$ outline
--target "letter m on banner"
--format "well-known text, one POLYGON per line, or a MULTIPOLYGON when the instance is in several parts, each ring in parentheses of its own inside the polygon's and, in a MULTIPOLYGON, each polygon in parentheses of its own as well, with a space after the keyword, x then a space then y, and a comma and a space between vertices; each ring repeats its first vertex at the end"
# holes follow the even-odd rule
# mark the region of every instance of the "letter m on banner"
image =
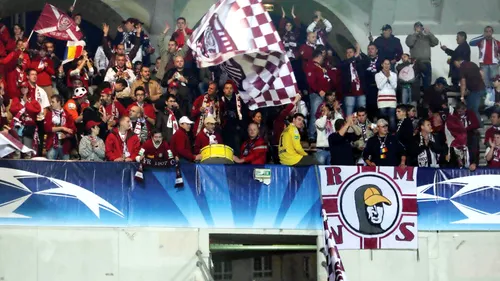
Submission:
POLYGON ((45 6, 33 30, 40 34, 57 39, 67 41, 76 41, 80 40, 83 36, 79 28, 76 24, 73 19, 63 12, 54 6, 49 4, 45 4, 45 6))

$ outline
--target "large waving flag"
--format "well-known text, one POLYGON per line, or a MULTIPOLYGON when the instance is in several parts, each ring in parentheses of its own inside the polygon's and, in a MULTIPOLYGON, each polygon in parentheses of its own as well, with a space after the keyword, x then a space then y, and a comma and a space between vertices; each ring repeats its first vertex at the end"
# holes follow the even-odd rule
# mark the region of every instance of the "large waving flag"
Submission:
POLYGON ((269 15, 264 9, 260 0, 220 0, 214 4, 203 18, 199 26, 193 33, 187 43, 194 53, 199 67, 206 67, 218 65, 227 72, 230 78, 237 84, 240 95, 252 110, 260 107, 273 106, 290 103, 298 91, 294 74, 282 42, 269 15))
POLYGON ((73 19, 63 12, 57 8, 49 4, 45 4, 45 6, 33 30, 38 33, 43 35, 61 40, 70 41, 76 41, 80 40, 83 36, 79 28, 76 24, 73 19))
POLYGON ((328 221, 326 210, 322 209, 323 224, 324 228, 325 242, 325 247, 323 252, 325 255, 328 274, 328 281, 338 281, 342 280, 344 281, 348 281, 343 264, 340 257, 338 249, 335 242, 332 230, 328 221))
POLYGON ((11 135, 10 134, 6 134, 0 133, 0 158, 2 158, 16 151, 19 151, 23 153, 33 152, 36 152, 24 145, 18 140, 11 135))
POLYGON ((67 47, 65 53, 64 58, 62 63, 64 64, 80 57, 83 53, 85 45, 85 41, 68 41, 67 43, 67 47))

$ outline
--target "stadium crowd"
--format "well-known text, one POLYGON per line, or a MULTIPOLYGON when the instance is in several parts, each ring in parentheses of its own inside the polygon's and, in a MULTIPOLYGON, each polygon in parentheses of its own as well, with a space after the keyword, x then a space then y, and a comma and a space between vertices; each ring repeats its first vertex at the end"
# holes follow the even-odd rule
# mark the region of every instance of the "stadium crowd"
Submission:
MULTIPOLYGON (((200 152, 206 145, 223 144, 233 148, 235 163, 261 164, 276 163, 293 166, 323 164, 346 165, 442 167, 462 167, 475 170, 479 163, 479 129, 483 124, 480 113, 484 108, 492 123, 484 140, 487 147, 485 157, 490 167, 500 167, 500 77, 498 73, 500 42, 493 37, 493 28, 487 25, 483 35, 468 42, 466 32, 457 32, 457 48, 440 47, 449 57, 449 79, 441 77, 432 82, 431 48, 439 47, 439 40, 421 22, 417 22, 405 41, 411 53, 403 53, 402 42, 394 36, 390 25, 383 25, 381 34, 375 39, 371 37, 365 53, 359 44, 347 48, 344 55, 335 54, 326 37, 334 27, 318 10, 314 15, 312 22, 304 29, 292 9, 290 18, 282 11, 279 31, 296 77, 299 90, 292 104, 250 111, 239 95, 239 88, 224 68, 214 67, 199 69, 186 42, 192 32, 185 18, 177 18, 175 31, 167 25, 158 42, 158 51, 151 45, 139 19, 129 18, 116 28, 116 37, 112 38, 108 24, 102 25, 102 42, 92 59, 88 51, 74 61, 64 64, 55 54, 55 42, 39 33, 28 43, 24 28, 16 23, 12 29, 0 25, 0 84, 2 133, 12 135, 37 153, 15 154, 8 157, 28 159, 37 156, 57 160, 115 161, 120 162, 140 161, 144 158, 163 159, 174 156, 181 161, 193 162, 202 160, 200 152), (470 47, 479 47, 480 66, 470 61, 470 47), (460 93, 456 107, 448 106, 448 91, 460 93), (153 63, 149 59, 156 51, 158 58, 153 63)), ((81 24, 82 16, 70 9, 70 13, 77 24, 81 24)))

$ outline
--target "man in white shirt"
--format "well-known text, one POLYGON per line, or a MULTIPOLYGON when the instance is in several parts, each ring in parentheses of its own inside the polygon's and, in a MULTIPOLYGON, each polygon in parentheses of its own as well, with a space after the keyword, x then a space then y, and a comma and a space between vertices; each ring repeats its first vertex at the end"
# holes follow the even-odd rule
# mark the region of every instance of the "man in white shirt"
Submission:
POLYGON ((315 32, 317 35, 317 40, 316 44, 319 45, 326 45, 327 43, 327 37, 328 33, 332 31, 332 24, 326 19, 322 17, 321 11, 316 11, 315 13, 313 22, 307 27, 307 32, 315 32))
POLYGON ((38 148, 37 155, 41 156, 43 151, 43 145, 45 132, 44 131, 44 121, 46 112, 50 106, 50 102, 48 98, 47 93, 40 87, 36 85, 37 79, 37 73, 35 69, 29 69, 26 71, 29 85, 28 97, 38 100, 42 110, 38 115, 36 121, 38 130, 39 142, 38 148))
POLYGON ((136 79, 136 77, 132 70, 127 68, 125 64, 126 64, 126 59, 125 55, 121 54, 117 54, 116 57, 116 66, 109 68, 104 79, 105 82, 115 83, 117 79, 122 78, 124 79, 129 83, 129 88, 136 79))

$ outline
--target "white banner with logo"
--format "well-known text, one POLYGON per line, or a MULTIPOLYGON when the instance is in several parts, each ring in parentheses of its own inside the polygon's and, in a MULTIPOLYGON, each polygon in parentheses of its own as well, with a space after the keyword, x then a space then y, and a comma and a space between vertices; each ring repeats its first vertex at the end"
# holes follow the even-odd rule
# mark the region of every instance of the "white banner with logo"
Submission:
POLYGON ((327 213, 329 226, 339 249, 417 249, 418 245, 417 210, 417 168, 411 167, 402 168, 398 167, 369 167, 347 166, 319 166, 322 193, 323 207, 327 213))

